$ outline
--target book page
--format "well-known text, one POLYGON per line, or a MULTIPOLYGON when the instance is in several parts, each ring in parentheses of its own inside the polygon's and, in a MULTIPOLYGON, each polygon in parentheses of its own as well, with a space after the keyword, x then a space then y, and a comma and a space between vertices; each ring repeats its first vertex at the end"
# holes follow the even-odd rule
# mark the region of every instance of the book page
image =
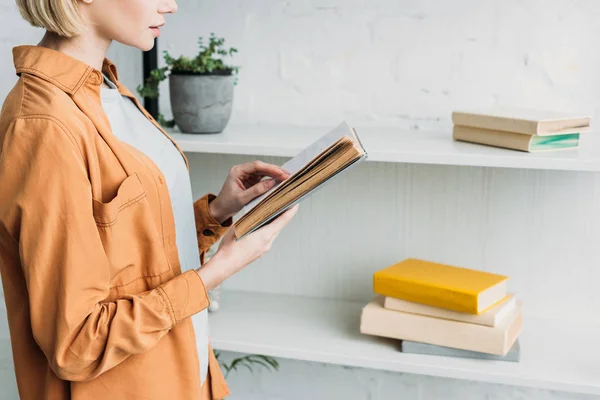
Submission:
MULTIPOLYGON (((304 175, 317 166, 331 155, 338 151, 342 144, 344 139, 339 139, 338 142, 324 150, 316 157, 298 171, 293 174, 287 179, 283 181, 273 188, 263 196, 261 198, 255 206, 262 204, 278 193, 284 190, 299 179, 304 175)), ((252 209, 248 210, 252 212, 252 209)))
POLYGON ((322 187, 324 183, 330 180, 341 172, 364 158, 366 154, 362 151, 361 147, 356 145, 351 138, 344 136, 337 142, 315 160, 311 162, 279 187, 280 189, 265 198, 258 206, 242 216, 235 224, 236 233, 240 238, 268 223, 294 204, 322 187))
MULTIPOLYGON (((327 134, 323 136, 302 151, 290 160, 281 166, 285 170, 292 176, 301 170, 304 166, 317 157, 326 149, 339 140, 342 136, 347 135, 355 136, 353 130, 344 122, 327 134)), ((243 214, 247 213, 265 198, 278 188, 283 182, 280 182, 264 194, 256 198, 247 204, 243 210, 243 214)))

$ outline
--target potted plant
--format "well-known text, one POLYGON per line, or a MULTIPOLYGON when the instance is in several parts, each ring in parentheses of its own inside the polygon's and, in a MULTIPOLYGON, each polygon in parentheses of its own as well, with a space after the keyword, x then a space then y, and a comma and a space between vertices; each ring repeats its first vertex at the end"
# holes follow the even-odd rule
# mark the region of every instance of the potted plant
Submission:
POLYGON ((224 61, 224 57, 231 56, 238 51, 234 48, 224 49, 224 39, 217 37, 211 32, 208 44, 205 46, 203 37, 199 37, 198 44, 201 51, 193 58, 182 56, 173 59, 165 49, 163 53, 166 66, 152 70, 144 85, 138 86, 137 91, 142 97, 157 98, 159 93, 158 84, 169 77, 170 99, 174 120, 167 122, 160 113, 157 121, 167 127, 178 126, 183 133, 221 133, 227 125, 231 116, 232 108, 234 87, 237 83, 237 75, 240 67, 229 65, 224 61))

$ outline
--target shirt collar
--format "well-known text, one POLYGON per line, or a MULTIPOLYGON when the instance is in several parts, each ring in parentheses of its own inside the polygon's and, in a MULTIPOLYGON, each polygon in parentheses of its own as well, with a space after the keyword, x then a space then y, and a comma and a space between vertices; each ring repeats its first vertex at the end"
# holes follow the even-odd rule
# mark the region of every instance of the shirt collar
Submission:
POLYGON ((67 93, 72 95, 79 90, 84 83, 88 82, 94 85, 100 86, 103 80, 102 73, 106 74, 119 88, 117 68, 110 60, 104 58, 102 72, 62 52, 40 46, 26 45, 13 48, 13 56, 16 73, 19 75, 24 72, 36 76, 49 82, 55 85, 67 93))

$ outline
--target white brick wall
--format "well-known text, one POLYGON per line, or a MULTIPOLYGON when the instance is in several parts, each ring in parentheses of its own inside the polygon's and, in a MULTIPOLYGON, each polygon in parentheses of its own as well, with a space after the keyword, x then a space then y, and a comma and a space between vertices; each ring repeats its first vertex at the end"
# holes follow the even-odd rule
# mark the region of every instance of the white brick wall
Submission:
MULTIPOLYGON (((181 0, 179 13, 169 17, 158 50, 168 49, 175 56, 197 52, 196 38, 214 32, 240 51, 233 61, 242 67, 236 92, 233 123, 271 122, 336 125, 343 118, 356 125, 385 124, 422 129, 448 127, 450 113, 455 107, 501 103, 589 111, 595 115, 600 106, 598 39, 600 35, 600 2, 556 0, 437 0, 311 0, 279 1, 271 0, 181 0)), ((231 375, 232 399, 304 400, 308 399, 381 400, 486 399, 587 400, 593 397, 528 389, 282 360, 281 372, 249 374, 245 369, 231 375)), ((0 0, 0 73, 0 102, 15 81, 10 48, 21 43, 36 44, 42 33, 21 21, 11 0, 0 0)), ((208 168, 194 178, 195 192, 211 191, 222 178, 225 164, 240 161, 234 157, 196 159, 192 156, 192 165, 208 168)), ((109 56, 117 62, 123 81, 134 91, 141 77, 141 53, 116 45, 109 56)), ((329 215, 337 201, 352 191, 338 190, 360 183, 358 178, 340 182, 330 203, 309 203, 308 209, 320 216, 329 215)), ((0 366, 0 399, 16 399, 13 373, 0 366)), ((276 250, 271 258, 231 283, 248 288, 251 273, 266 273, 282 257, 276 250)), ((585 173, 572 183, 562 180, 573 193, 588 186, 585 173)), ((161 108, 170 117, 167 83, 162 88, 161 108)), ((371 177, 385 176, 385 165, 364 168, 371 177)), ((298 229, 313 226, 307 214, 297 221, 298 229)), ((385 194, 386 184, 376 180, 370 190, 385 194)), ((547 179, 545 174, 527 174, 527 182, 547 179)), ((432 172, 442 180, 447 173, 438 169, 432 172)), ((500 178, 493 177, 490 184, 503 186, 500 178)), ((442 194, 438 200, 452 199, 452 195, 442 194)), ((529 296, 548 295, 529 290, 529 296)), ((521 288, 528 278, 519 276, 521 288)), ((595 299, 587 291, 582 298, 595 299)), ((464 176, 477 176, 470 169, 464 176)), ((402 187, 400 180, 391 190, 402 187)))
MULTIPOLYGON (((235 93, 234 122, 273 122, 334 125, 344 118, 357 125, 372 124, 392 124, 404 127, 427 128, 449 125, 450 112, 456 107, 495 104, 512 104, 594 112, 599 108, 600 56, 596 50, 600 33, 600 1, 537 0, 455 0, 451 1, 381 0, 299 0, 291 1, 259 0, 186 0, 179 2, 181 12, 169 18, 159 47, 176 55, 196 53, 196 38, 214 32, 240 51, 232 61, 242 66, 239 84, 235 93)), ((165 83, 161 105, 168 115, 168 91, 165 83)))

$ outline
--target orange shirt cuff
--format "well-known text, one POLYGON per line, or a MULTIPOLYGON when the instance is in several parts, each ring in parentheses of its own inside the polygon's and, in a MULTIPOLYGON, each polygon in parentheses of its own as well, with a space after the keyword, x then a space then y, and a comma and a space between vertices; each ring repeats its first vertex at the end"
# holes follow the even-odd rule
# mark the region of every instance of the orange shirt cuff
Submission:
POLYGON ((207 194, 195 202, 194 205, 195 220, 199 247, 203 249, 208 249, 222 237, 232 225, 233 219, 229 217, 223 224, 219 224, 210 213, 209 204, 216 196, 212 194, 207 194))
POLYGON ((170 280, 159 287, 161 295, 168 306, 168 309, 173 325, 207 308, 210 304, 210 302, 206 288, 198 273, 194 270, 190 270, 170 280))

